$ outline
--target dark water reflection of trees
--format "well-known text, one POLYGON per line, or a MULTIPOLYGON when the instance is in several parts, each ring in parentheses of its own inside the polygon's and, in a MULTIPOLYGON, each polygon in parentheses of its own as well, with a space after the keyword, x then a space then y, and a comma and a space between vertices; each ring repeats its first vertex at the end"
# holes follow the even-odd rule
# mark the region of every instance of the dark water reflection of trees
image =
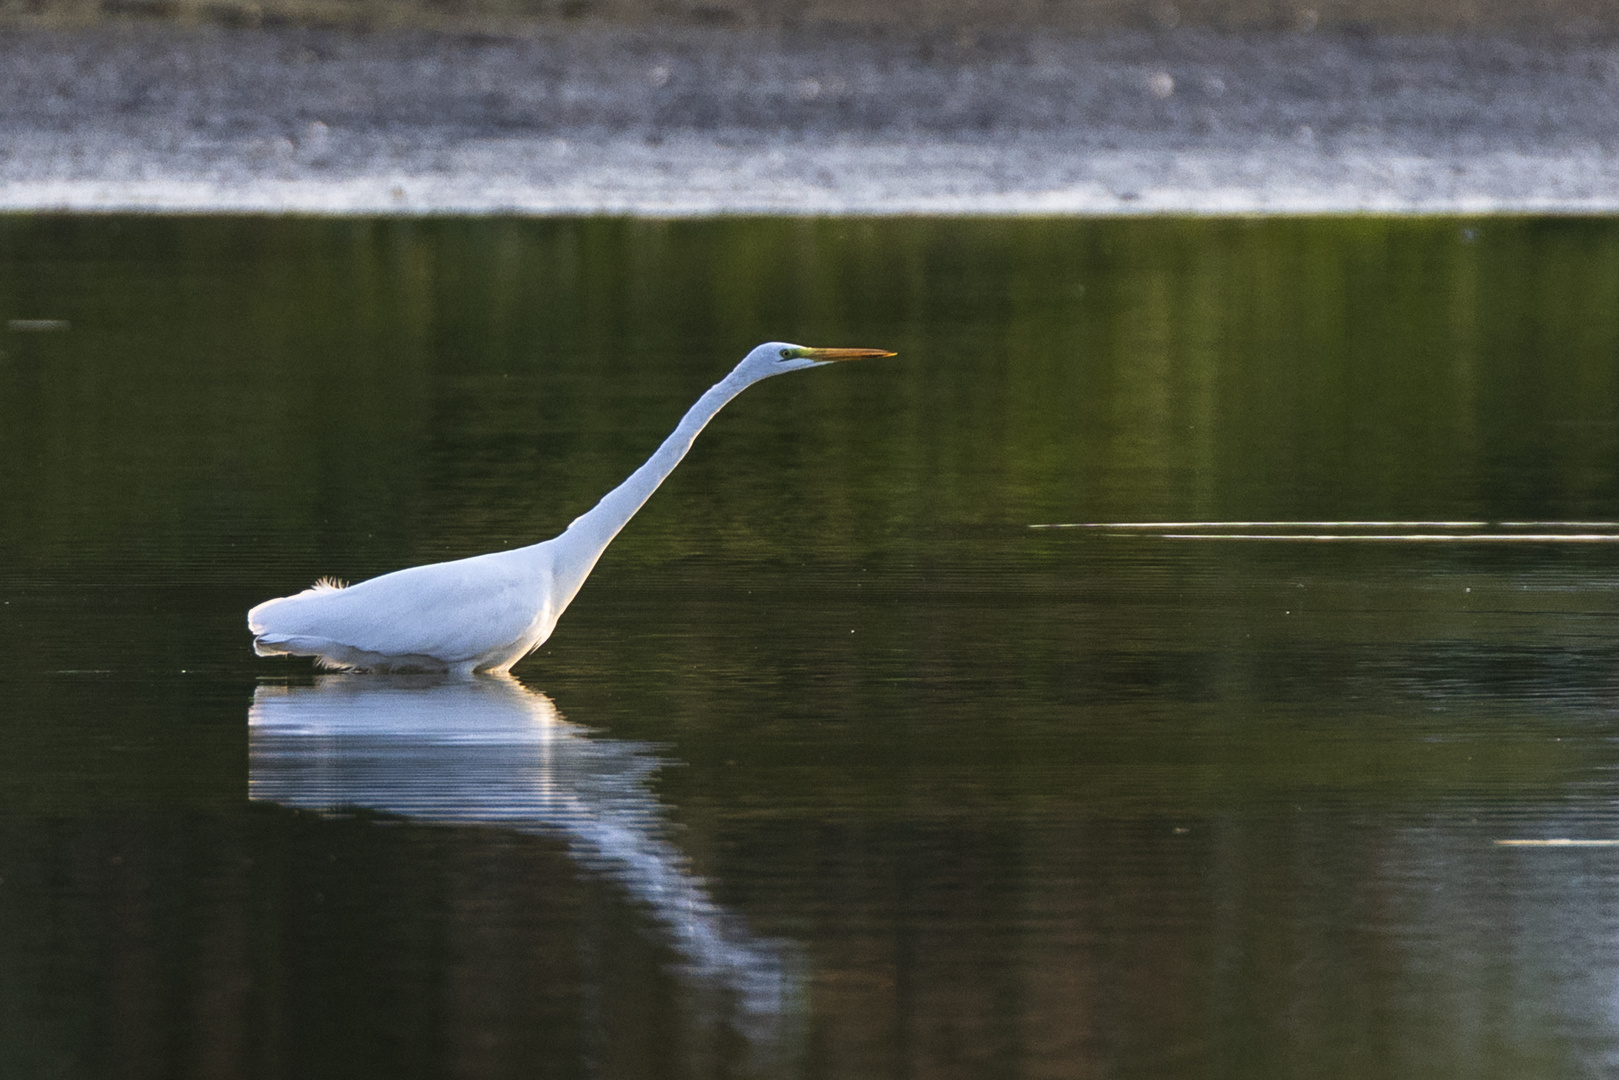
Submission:
POLYGON ((1619 514, 1619 227, 1583 220, 1017 221, 320 221, 316 220, 0 219, 0 319, 66 319, 67 330, 7 330, 0 345, 0 1073, 276 1075, 725 1074, 763 1068, 721 985, 694 983, 654 915, 611 877, 583 874, 565 836, 250 802, 249 708, 310 672, 254 660, 241 617, 249 605, 329 573, 348 578, 550 536, 642 460, 695 396, 759 339, 898 348, 897 359, 771 381, 738 400, 613 547, 547 647, 518 670, 573 722, 664 762, 642 792, 715 905, 801 961, 805 1008, 764 1070, 789 1075, 1594 1076, 1613 1055, 1613 855, 1495 848, 1502 836, 1619 836, 1613 818, 1613 546, 1239 546, 1027 529, 1034 522, 1197 520, 1615 521, 1619 514))

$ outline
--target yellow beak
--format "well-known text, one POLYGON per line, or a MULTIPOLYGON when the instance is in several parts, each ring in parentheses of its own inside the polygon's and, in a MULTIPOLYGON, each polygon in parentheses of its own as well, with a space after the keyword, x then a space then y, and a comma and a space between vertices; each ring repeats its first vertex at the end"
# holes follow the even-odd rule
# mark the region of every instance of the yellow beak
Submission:
POLYGON ((846 361, 866 358, 887 357, 898 355, 894 352, 879 349, 861 348, 805 348, 801 354, 804 358, 825 362, 846 361))

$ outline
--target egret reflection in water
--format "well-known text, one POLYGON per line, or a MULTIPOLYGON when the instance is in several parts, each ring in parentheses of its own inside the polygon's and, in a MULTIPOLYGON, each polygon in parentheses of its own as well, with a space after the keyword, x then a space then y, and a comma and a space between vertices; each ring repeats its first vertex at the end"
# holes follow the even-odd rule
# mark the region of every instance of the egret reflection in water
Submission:
POLYGON ((365 808, 431 823, 495 826, 565 839, 572 856, 587 870, 621 886, 650 913, 660 932, 681 958, 685 975, 733 995, 745 1033, 763 1039, 780 1032, 799 1001, 800 979, 788 945, 751 935, 737 916, 721 908, 669 838, 667 812, 650 791, 647 780, 663 762, 644 745, 601 737, 563 719, 550 699, 507 676, 457 678, 325 676, 309 687, 258 686, 250 711, 250 798, 305 809, 365 808))

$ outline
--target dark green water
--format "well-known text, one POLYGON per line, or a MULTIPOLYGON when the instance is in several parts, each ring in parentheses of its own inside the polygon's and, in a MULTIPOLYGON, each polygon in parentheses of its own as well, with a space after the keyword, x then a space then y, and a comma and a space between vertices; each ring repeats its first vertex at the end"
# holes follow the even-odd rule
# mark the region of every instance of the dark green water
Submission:
POLYGON ((0 1076, 131 1077, 1598 1077, 1619 1068, 1619 847, 1503 847, 1497 839, 1619 838, 1619 544, 1565 539, 1618 533, 1619 452, 1619 223, 1596 221, 426 222, 0 219, 0 321, 13 320, 0 345, 0 1076), (758 340, 897 348, 900 357, 773 379, 735 401, 607 554, 551 641, 506 683, 331 677, 252 656, 244 611, 328 573, 349 579, 552 536, 642 461, 690 402, 758 340), (1460 521, 1485 527, 1211 528, 1202 532, 1553 535, 1543 541, 1166 539, 1179 530, 1029 529, 1054 522, 1460 521))

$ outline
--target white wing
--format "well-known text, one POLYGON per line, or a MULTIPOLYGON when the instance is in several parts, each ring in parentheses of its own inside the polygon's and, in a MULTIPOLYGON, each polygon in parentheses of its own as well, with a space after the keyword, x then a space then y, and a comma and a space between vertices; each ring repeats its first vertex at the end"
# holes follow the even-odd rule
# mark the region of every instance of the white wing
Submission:
POLYGON ((265 602, 249 612, 248 622, 259 643, 272 651, 321 656, 340 663, 356 663, 353 652, 388 658, 425 658, 448 664, 471 662, 533 636, 549 614, 550 577, 537 546, 405 569, 343 588, 321 585, 301 593, 265 602))

